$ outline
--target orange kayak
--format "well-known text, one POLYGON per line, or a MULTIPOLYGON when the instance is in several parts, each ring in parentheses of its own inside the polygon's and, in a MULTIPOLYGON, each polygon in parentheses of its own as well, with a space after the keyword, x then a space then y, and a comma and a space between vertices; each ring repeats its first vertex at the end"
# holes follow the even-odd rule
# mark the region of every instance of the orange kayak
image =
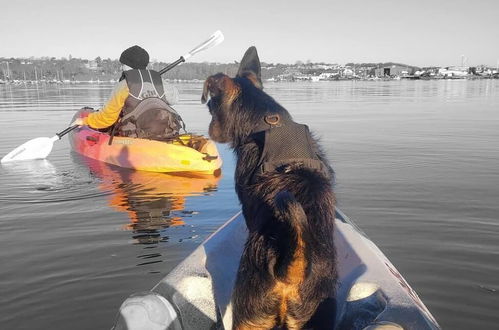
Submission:
MULTIPOLYGON (((187 173, 207 175, 219 175, 221 171, 222 161, 215 143, 204 136, 189 134, 180 135, 178 139, 167 142, 136 138, 115 136, 109 145, 110 135, 104 132, 93 130, 85 125, 69 133, 71 146, 74 151, 92 159, 127 168, 144 171, 171 173, 187 173)), ((89 110, 82 109, 73 118, 88 116, 89 110)))

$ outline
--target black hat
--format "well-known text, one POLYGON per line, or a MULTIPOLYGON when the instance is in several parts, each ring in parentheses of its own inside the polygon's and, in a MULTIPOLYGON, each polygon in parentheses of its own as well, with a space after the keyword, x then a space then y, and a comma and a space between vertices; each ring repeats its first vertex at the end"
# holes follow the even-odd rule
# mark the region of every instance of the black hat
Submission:
POLYGON ((123 64, 127 65, 135 69, 145 69, 149 62, 149 55, 146 50, 136 45, 130 47, 123 51, 120 57, 119 61, 123 64))

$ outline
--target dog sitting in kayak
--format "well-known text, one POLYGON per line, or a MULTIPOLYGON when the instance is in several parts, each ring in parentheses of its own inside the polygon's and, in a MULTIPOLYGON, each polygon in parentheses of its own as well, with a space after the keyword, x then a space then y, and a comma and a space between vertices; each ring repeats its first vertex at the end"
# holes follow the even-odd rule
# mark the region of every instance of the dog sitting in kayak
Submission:
MULTIPOLYGON (((335 210, 335 198, 332 188, 334 173, 307 126, 293 122, 290 113, 263 91, 261 79, 261 67, 256 48, 250 47, 245 54, 235 79, 221 73, 208 77, 204 84, 202 102, 207 104, 212 117, 209 127, 209 135, 216 142, 230 144, 237 157, 235 176, 236 191, 241 203, 249 234, 240 263, 232 298, 233 329, 270 329, 275 327, 288 329, 315 328, 332 328, 333 324, 314 326, 317 312, 322 302, 334 300, 337 276, 333 238, 333 229, 335 210)), ((334 317, 335 311, 330 309, 325 312, 334 317)))

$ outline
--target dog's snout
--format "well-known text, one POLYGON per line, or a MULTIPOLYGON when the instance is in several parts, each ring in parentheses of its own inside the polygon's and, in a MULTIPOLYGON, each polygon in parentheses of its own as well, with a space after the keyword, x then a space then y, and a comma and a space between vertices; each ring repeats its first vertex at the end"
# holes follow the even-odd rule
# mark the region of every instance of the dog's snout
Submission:
POLYGON ((213 100, 210 98, 206 104, 208 108, 210 114, 213 115, 213 100))

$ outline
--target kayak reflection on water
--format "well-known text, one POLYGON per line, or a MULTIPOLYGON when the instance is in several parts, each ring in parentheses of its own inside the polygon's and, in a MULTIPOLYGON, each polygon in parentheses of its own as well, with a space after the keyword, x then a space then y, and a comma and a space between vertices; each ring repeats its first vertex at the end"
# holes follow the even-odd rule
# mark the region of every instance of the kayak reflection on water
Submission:
POLYGON ((197 213, 194 211, 184 210, 186 197, 208 194, 217 190, 217 184, 221 177, 209 176, 184 176, 132 170, 121 168, 97 161, 82 157, 92 174, 100 179, 99 189, 110 193, 108 202, 109 206, 118 211, 127 213, 131 221, 124 225, 124 229, 132 231, 135 244, 156 244, 160 242, 168 241, 168 236, 162 236, 161 232, 164 228, 185 225, 184 218, 197 213))

